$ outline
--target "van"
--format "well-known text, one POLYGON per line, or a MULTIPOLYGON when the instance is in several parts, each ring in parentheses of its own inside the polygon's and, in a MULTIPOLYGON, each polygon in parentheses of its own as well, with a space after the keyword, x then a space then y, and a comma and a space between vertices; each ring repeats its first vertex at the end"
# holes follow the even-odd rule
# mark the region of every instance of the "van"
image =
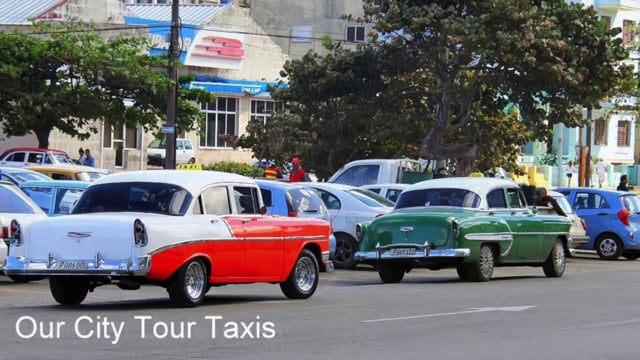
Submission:
MULTIPOLYGON (((166 157, 166 138, 161 139, 155 139, 149 144, 147 152, 147 165, 164 166, 166 157)), ((176 157, 175 155, 176 164, 194 164, 196 160, 195 157, 195 151, 192 143, 190 140, 182 138, 177 138, 176 141, 176 157)))
POLYGON ((421 162, 417 160, 409 159, 366 159, 353 161, 348 163, 331 176, 327 182, 358 186, 373 184, 400 183, 413 183, 429 179, 428 175, 433 175, 424 172, 424 168, 421 162))

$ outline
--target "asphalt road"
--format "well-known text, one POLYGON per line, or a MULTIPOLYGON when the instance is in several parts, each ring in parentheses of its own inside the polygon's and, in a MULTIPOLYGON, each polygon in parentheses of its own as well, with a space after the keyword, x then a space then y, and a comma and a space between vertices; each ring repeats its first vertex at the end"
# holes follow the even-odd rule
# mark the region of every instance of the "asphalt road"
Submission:
POLYGON ((140 357, 158 359, 454 359, 581 359, 636 359, 640 357, 637 337, 640 332, 640 261, 602 261, 589 254, 570 259, 564 278, 547 279, 540 268, 499 268, 488 283, 464 283, 459 281, 454 270, 414 270, 399 284, 382 285, 375 271, 366 267, 322 275, 319 290, 308 300, 286 300, 277 285, 263 284, 242 285, 213 288, 201 307, 189 309, 172 309, 164 289, 150 286, 137 291, 124 291, 112 286, 99 288, 79 307, 64 307, 56 305, 50 295, 47 280, 18 285, 0 276, 0 347, 6 359, 127 359, 140 357))

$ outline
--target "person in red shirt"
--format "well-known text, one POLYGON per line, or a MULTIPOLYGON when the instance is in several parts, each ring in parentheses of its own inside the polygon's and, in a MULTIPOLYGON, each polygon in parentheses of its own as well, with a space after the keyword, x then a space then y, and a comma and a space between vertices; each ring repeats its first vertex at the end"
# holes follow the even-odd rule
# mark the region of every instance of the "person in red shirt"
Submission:
POLYGON ((292 168, 289 175, 289 182, 299 182, 304 181, 305 177, 305 173, 300 164, 300 160, 298 157, 294 157, 291 162, 292 164, 292 168))

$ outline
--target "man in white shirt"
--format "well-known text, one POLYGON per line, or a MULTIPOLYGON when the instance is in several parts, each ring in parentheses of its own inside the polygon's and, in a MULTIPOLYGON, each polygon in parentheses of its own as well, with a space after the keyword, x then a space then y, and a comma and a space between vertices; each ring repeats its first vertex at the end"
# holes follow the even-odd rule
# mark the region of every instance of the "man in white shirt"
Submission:
POLYGON ((606 176, 606 172, 608 165, 601 157, 597 165, 596 169, 599 182, 599 187, 602 188, 602 186, 605 180, 606 176))

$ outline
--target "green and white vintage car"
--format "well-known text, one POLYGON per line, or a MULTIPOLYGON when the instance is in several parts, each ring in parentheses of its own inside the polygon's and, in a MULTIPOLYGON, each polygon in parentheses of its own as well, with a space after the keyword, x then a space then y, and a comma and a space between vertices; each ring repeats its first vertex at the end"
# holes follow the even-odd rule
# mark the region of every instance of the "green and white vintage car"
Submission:
POLYGON ((461 178, 446 178, 423 181, 412 185, 402 192, 392 213, 357 225, 360 247, 355 256, 362 263, 375 266, 383 283, 398 283, 412 268, 426 268, 434 270, 451 267, 455 267, 460 278, 466 281, 489 281, 496 266, 542 266, 546 277, 562 277, 566 265, 565 250, 571 241, 570 236, 571 221, 564 216, 539 214, 534 207, 528 206, 524 192, 516 183, 506 179, 465 177, 461 178))

